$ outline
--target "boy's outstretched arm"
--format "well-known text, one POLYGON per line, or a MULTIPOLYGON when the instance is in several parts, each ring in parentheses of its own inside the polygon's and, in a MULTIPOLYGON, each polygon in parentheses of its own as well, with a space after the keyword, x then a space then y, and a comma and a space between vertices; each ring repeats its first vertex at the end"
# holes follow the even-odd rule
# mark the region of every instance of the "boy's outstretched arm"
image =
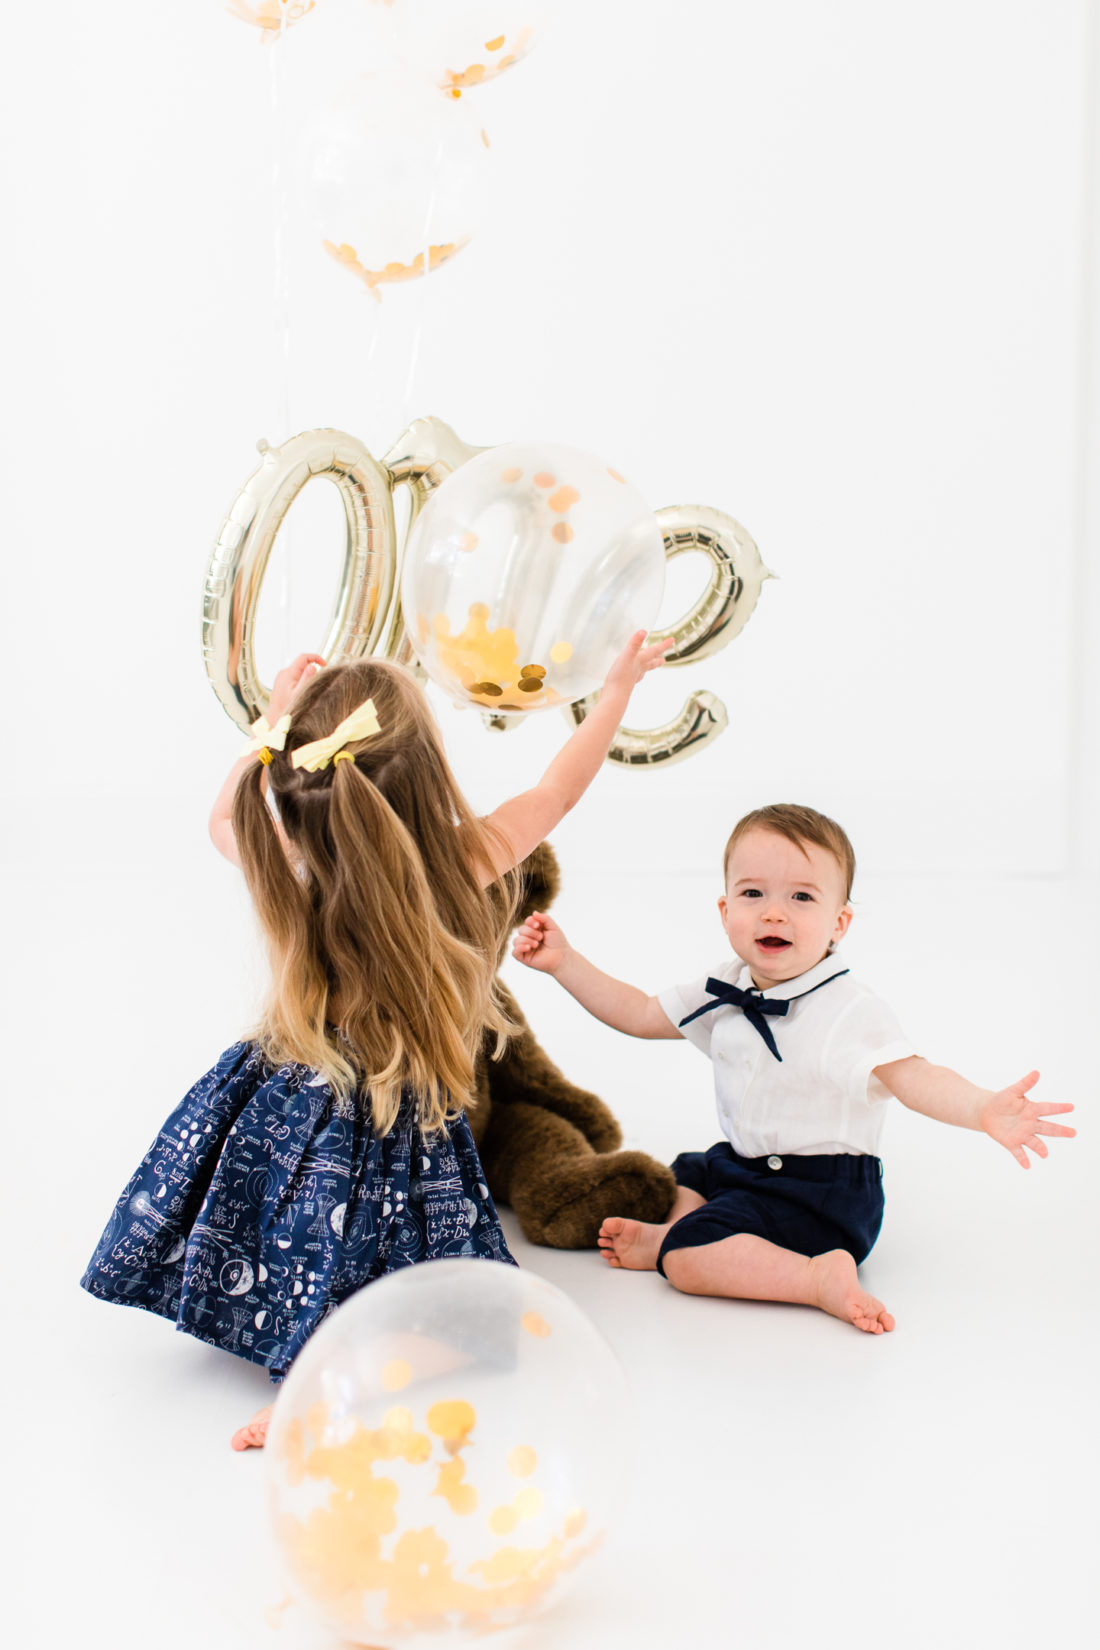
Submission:
POLYGON ((513 955, 527 966, 553 976, 591 1014, 605 1024, 628 1035, 645 1039, 681 1039, 682 1034, 667 1017, 657 998, 596 968, 589 960, 570 946, 561 928, 545 914, 535 912, 518 931, 513 946, 513 955))
POLYGON ((1073 1111, 1073 1104, 1031 1101, 1026 1097, 1040 1076, 1037 1070, 1000 1092, 979 1088, 949 1068, 933 1065, 917 1055, 876 1067, 874 1072, 891 1092, 910 1109, 945 1123, 985 1132, 1009 1151, 1024 1168, 1030 1167, 1027 1150, 1045 1158, 1049 1151, 1040 1136, 1074 1137, 1076 1132, 1073 1128, 1043 1120, 1048 1116, 1073 1111))

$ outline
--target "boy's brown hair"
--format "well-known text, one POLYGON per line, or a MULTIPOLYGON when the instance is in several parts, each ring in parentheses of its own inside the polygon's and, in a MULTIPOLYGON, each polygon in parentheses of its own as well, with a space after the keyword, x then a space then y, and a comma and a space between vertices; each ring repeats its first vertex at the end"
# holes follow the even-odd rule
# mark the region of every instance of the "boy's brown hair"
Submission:
POLYGON ((723 860, 723 880, 727 877, 730 856, 737 842, 751 830, 765 830, 781 836, 802 848, 807 842, 821 847, 835 859, 841 870, 845 886, 845 901, 850 899, 855 870, 854 850, 844 830, 833 820, 809 807, 792 804, 775 804, 754 810, 737 822, 726 844, 723 860))

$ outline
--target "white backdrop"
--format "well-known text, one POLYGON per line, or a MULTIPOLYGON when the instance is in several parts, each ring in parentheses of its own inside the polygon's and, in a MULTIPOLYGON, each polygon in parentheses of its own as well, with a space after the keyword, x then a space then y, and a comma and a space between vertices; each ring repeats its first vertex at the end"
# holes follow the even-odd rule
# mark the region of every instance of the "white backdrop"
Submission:
MULTIPOLYGON (((171 725, 173 761, 119 776, 86 744, 41 783, 64 795, 75 768, 90 794, 204 795, 234 741, 203 687, 194 635, 202 567, 222 512, 255 462, 254 443, 322 423, 348 428, 381 452, 410 416, 433 411, 476 444, 540 434, 592 448, 630 475, 653 502, 710 502, 744 521, 777 575, 744 637, 716 661, 652 686, 647 705, 655 721, 697 680, 726 697, 736 725, 715 749, 670 773, 610 778, 606 789, 635 819, 613 842, 643 868, 676 837, 680 869, 714 863, 714 819, 775 796, 810 797, 848 822, 866 864, 893 870, 1051 872, 1065 867, 1084 641, 1086 362, 1096 297, 1086 263, 1087 9, 1083 3, 781 4, 558 4, 543 47, 476 97, 493 145, 492 210, 470 247, 431 280, 388 289, 378 306, 294 222, 294 156, 301 121, 331 87, 372 62, 367 0, 327 0, 273 51, 213 3, 178 9, 121 3, 24 8, 7 23, 8 316, 13 318, 6 447, 16 656, 40 672, 43 651, 93 670, 103 719, 148 727, 152 707, 171 725), (280 194, 292 208, 275 266, 280 194)), ((332 533, 297 532, 290 610, 270 632, 305 646, 320 634, 337 554, 332 533)), ((533 770, 559 733, 557 725, 498 739, 454 727, 490 796, 516 767, 533 770)), ((586 813, 579 853, 603 853, 598 818, 586 813)))
MULTIPOLYGON (((775 574, 744 634, 716 659, 645 684, 632 722, 661 722, 699 685, 727 700, 732 727, 710 750, 664 772, 606 772, 556 837, 576 939, 649 988, 698 972, 712 938, 720 850, 734 818, 762 801, 803 800, 841 818, 863 868, 850 959, 896 1000, 908 1030, 979 1080, 1009 1080, 1036 1061, 1082 1107, 1094 1091, 1100 605, 1096 107, 1098 7, 1087 0, 771 0, 554 0, 552 26, 532 58, 475 96, 492 144, 491 210, 469 248, 429 280, 387 289, 380 306, 299 233, 292 182, 301 121, 329 88, 371 64, 365 0, 326 0, 272 53, 217 4, 57 1, 9 9, 3 36, 5 610, 14 716, 2 771, 9 1031, 20 1134, 8 1206, 19 1246, 36 1233, 38 1294, 27 1313, 52 1361, 32 1367, 31 1402, 72 1403, 71 1352, 112 1313, 69 1297, 112 1198, 166 1111, 248 1020, 261 976, 242 888, 205 841, 208 805, 240 741, 205 683, 198 642, 202 571, 221 517, 267 441, 322 423, 351 430, 380 455, 412 416, 436 413, 473 444, 543 436, 599 452, 653 502, 714 504, 745 523, 775 574), (946 954, 971 991, 970 1012, 936 980, 946 954), (51 1119, 47 1203, 65 1214, 43 1225, 42 1107, 51 1119), (997 994, 1024 967, 1030 997, 997 994)), ((705 1072, 691 1069, 690 1141, 665 1102, 690 1084, 676 1048, 623 1047, 529 975, 512 978, 542 1038, 575 1080, 608 1095, 634 1144, 665 1154, 711 1131, 705 1072)), ((989 1198, 1064 1326, 1094 1287, 1085 1117, 1078 1153, 989 1198), (1059 1284, 1037 1270, 1044 1243, 1060 1245, 1059 1284)), ((339 560, 335 497, 318 483, 293 513, 289 555, 264 596, 262 658, 320 638, 339 560)), ((485 807, 531 782, 565 735, 555 716, 498 736, 435 700, 462 784, 485 807)), ((940 1141, 899 1117, 895 1233, 919 1230, 929 1173, 946 1209, 989 1143, 940 1141)), ((1042 1332, 1000 1278, 1005 1249, 968 1229, 974 1272, 1037 1358, 1042 1332)), ((111 1466, 87 1457, 67 1539, 78 1547, 111 1466)), ((1068 1496, 1078 1436, 1069 1375, 1063 1432, 1045 1422, 1066 1474, 1035 1495, 1068 1496)), ((112 1323, 97 1344, 141 1364, 147 1327, 112 1323)), ((1094 1316, 1053 1347, 1044 1380, 1095 1341, 1094 1316)), ((896 1242, 877 1264, 915 1293, 918 1250, 896 1242)), ((931 1365, 953 1309, 930 1295, 922 1331, 931 1365)), ((1079 1584, 1048 1636, 1073 1647, 1084 1607, 1079 1584)), ((787 1650, 802 1636, 762 1628, 745 1643, 787 1650)), ((690 600, 688 570, 671 582, 667 619, 690 600)), ((914 1646, 941 1628, 911 1603, 914 1646)), ((102 1351, 106 1395, 132 1391, 102 1351)), ((951 1425, 949 1396, 928 1426, 951 1425)))

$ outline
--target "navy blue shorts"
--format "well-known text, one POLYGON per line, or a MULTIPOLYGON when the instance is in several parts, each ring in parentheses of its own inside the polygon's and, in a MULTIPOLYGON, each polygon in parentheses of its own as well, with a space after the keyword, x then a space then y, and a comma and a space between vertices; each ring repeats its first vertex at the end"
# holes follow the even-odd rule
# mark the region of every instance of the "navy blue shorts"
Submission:
POLYGON ((705 1151, 681 1153, 670 1166, 678 1184, 705 1196, 707 1203, 679 1219, 668 1231, 657 1258, 657 1269, 664 1275, 663 1258, 673 1250, 710 1244, 736 1234, 749 1233, 798 1253, 813 1256, 835 1249, 846 1249, 859 1264, 870 1251, 880 1231, 884 1206, 881 1159, 870 1155, 844 1154, 750 1158, 740 1156, 725 1140, 705 1151))

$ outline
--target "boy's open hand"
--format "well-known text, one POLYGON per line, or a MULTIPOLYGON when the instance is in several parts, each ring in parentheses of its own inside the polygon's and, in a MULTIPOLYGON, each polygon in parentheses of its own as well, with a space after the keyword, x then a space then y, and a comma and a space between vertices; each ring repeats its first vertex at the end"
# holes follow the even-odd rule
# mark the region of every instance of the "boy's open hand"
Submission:
POLYGON ((516 933, 512 950, 512 955, 527 966, 553 975, 557 972, 569 953, 569 945, 561 928, 545 914, 535 912, 516 933))
POLYGON ((647 673, 663 664, 665 654, 672 645, 673 638, 669 637, 657 643, 645 646, 646 631, 638 630, 632 636, 607 673, 604 684, 604 690, 618 690, 628 695, 647 673))
POLYGON ((1040 1136, 1074 1137, 1076 1132, 1073 1128, 1041 1120, 1047 1115, 1070 1112, 1074 1109, 1072 1104, 1028 1101, 1027 1094, 1039 1079, 1039 1072, 1033 1071, 1017 1083, 991 1096, 981 1112, 980 1123, 985 1132, 1011 1152, 1023 1167, 1030 1168, 1029 1150, 1044 1158, 1049 1154, 1040 1136))
POLYGON ((324 667, 325 661, 322 656, 310 653, 302 653, 276 675, 271 692, 267 715, 268 722, 271 727, 286 711, 297 689, 324 667))

